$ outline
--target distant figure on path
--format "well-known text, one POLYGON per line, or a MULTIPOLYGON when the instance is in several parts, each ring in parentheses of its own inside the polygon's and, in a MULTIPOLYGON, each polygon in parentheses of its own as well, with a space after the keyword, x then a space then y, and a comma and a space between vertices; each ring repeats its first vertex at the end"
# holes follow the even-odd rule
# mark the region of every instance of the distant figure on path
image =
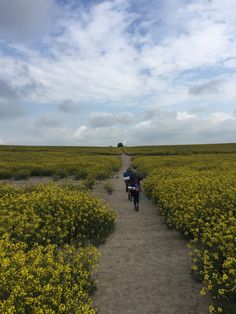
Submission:
POLYGON ((133 200, 134 205, 134 209, 137 211, 139 210, 139 204, 141 188, 140 179, 137 173, 135 172, 134 172, 131 177, 130 181, 130 185, 129 185, 128 189, 130 189, 133 200))
POLYGON ((140 182, 144 177, 144 176, 138 173, 133 170, 132 171, 130 174, 130 178, 128 184, 128 191, 130 191, 131 195, 131 196, 133 199, 134 204, 134 208, 137 212, 139 210, 139 206, 141 187, 141 182, 140 182))

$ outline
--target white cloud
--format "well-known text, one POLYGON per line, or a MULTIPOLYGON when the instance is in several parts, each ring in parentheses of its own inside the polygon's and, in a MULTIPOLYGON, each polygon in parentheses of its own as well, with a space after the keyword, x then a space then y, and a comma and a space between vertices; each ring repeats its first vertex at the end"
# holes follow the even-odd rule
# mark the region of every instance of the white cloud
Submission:
POLYGON ((191 114, 185 111, 181 112, 177 112, 177 115, 176 120, 182 121, 194 119, 196 118, 196 115, 195 114, 191 114))
POLYGON ((101 146, 108 146, 110 145, 115 146, 126 137, 126 131, 123 131, 119 128, 114 126, 106 127, 94 128, 90 128, 86 126, 80 126, 74 133, 74 140, 75 138, 77 144, 80 145, 88 145, 101 146))
POLYGON ((227 60, 223 63, 223 65, 224 67, 229 68, 236 68, 236 58, 232 58, 227 60))
MULTIPOLYGON (((200 16, 193 25, 191 20, 187 21, 183 32, 173 38, 167 38, 160 44, 151 43, 150 45, 146 45, 142 50, 142 61, 144 65, 152 70, 155 75, 176 75, 183 71, 193 69, 204 66, 212 66, 220 62, 225 58, 233 53, 231 50, 232 43, 231 42, 230 31, 226 24, 217 22, 213 20, 202 21, 200 16)), ((185 10, 184 14, 188 13, 185 10)))
POLYGON ((143 121, 141 122, 136 124, 136 127, 137 129, 140 128, 144 130, 149 128, 152 127, 151 121, 143 121))
MULTIPOLYGON (((21 123, 13 124, 11 121, 11 127, 19 124, 19 132, 15 134, 15 143, 26 144, 33 144, 42 145, 46 143, 51 146, 56 143, 59 145, 96 145, 107 146, 111 145, 115 146, 119 142, 127 141, 127 145, 170 144, 177 144, 217 142, 234 142, 236 135, 236 117, 234 113, 230 114, 223 112, 216 112, 206 116, 202 116, 197 114, 193 115, 188 112, 171 112, 158 110, 145 114, 145 111, 142 115, 138 114, 139 120, 134 124, 127 124, 121 127, 115 125, 99 127, 94 127, 87 125, 82 125, 77 128, 62 127, 57 123, 53 124, 49 120, 42 119, 22 118, 21 123), (46 121, 50 123, 41 124, 46 121), (26 125, 26 129, 21 126, 26 125), (146 120, 142 119, 146 116, 146 120)), ((1 137, 4 143, 10 144, 11 133, 4 135, 4 132, 1 137)))
MULTIPOLYGON (((87 11, 81 9, 65 16, 56 23, 63 30, 56 36, 44 38, 45 50, 43 54, 35 49, 22 45, 14 45, 14 49, 25 56, 28 60, 17 58, 17 62, 13 58, 2 59, 3 74, 11 80, 12 84, 23 87, 33 83, 37 86, 30 94, 30 100, 45 102, 63 102, 66 98, 76 102, 117 102, 124 104, 153 93, 157 100, 162 100, 161 105, 172 104, 164 95, 174 89, 172 79, 187 70, 192 70, 205 66, 223 65, 223 60, 235 55, 234 20, 219 19, 223 5, 219 0, 213 5, 203 1, 198 4, 181 5, 173 18, 173 25, 179 29, 179 33, 162 38, 158 43, 149 33, 139 36, 139 26, 143 23, 136 23, 136 30, 132 33, 128 32, 129 27, 141 17, 130 10, 127 2, 117 1, 105 1, 93 6, 87 11), (141 45, 139 50, 137 45, 141 45)), ((222 10, 222 17, 225 18, 225 12, 230 12, 231 5, 227 4, 227 9, 222 10)))
POLYGON ((236 116, 228 113, 222 112, 214 112, 216 113, 212 113, 210 119, 213 124, 217 124, 227 121, 234 120, 236 123, 236 116))
POLYGON ((87 127, 83 125, 84 126, 80 126, 75 132, 74 135, 77 140, 84 140, 86 137, 86 132, 89 130, 88 127, 87 127))
MULTIPOLYGON (((140 94, 140 90, 142 82, 139 77, 139 68, 135 62, 137 52, 130 42, 129 34, 124 31, 133 23, 133 17, 119 1, 105 2, 93 7, 84 17, 80 14, 81 19, 63 20, 64 31, 60 36, 54 37, 49 49, 48 54, 56 57, 54 58, 49 57, 43 55, 39 56, 35 55, 34 50, 24 50, 30 60, 27 64, 28 74, 28 79, 36 81, 42 89, 36 90, 32 98, 33 100, 50 101, 62 101, 66 98, 76 101, 88 102, 89 101, 119 101, 127 97, 135 97, 140 94)), ((16 76, 14 80, 20 80, 16 76)), ((21 61, 22 67, 25 62, 21 61)))
POLYGON ((129 133, 131 134, 128 145, 156 144, 160 145, 171 144, 169 145, 178 144, 183 144, 215 142, 235 142, 236 130, 235 115, 230 115, 224 112, 211 114, 206 117, 202 117, 199 115, 193 115, 186 112, 160 112, 156 115, 153 115, 153 118, 139 123, 130 129, 129 133))
POLYGON ((94 127, 82 126, 77 129, 74 134, 74 138, 78 141, 79 145, 86 145, 88 142, 94 145, 116 145, 117 142, 126 140, 128 145, 169 144, 171 145, 178 144, 203 143, 212 142, 234 142, 236 134, 236 117, 234 113, 230 115, 224 112, 219 113, 216 112, 205 117, 199 115, 186 112, 175 112, 159 111, 146 114, 147 119, 134 124, 129 125, 125 128, 119 128, 115 126, 94 127))
MULTIPOLYGON (((234 15, 236 0, 222 0, 190 2, 181 0, 173 1, 153 2, 154 6, 141 0, 140 10, 135 7, 136 3, 122 0, 91 2, 87 7, 77 3, 72 12, 67 5, 60 12, 51 30, 47 34, 40 32, 31 40, 17 41, 7 39, 6 34, 25 33, 32 26, 33 32, 38 31, 43 20, 47 24, 59 7, 54 0, 37 2, 26 0, 19 0, 13 9, 14 0, 5 1, 0 0, 0 32, 5 36, 0 39, 1 47, 0 51, 0 88, 3 92, 5 102, 0 101, 0 111, 10 119, 25 102, 32 105, 31 114, 38 117, 31 119, 39 129, 35 141, 56 142, 76 141, 87 144, 105 143, 108 145, 126 138, 128 143, 157 143, 191 141, 190 134, 195 141, 207 140, 205 134, 216 141, 220 130, 227 140, 229 136, 226 131, 230 129, 234 135, 234 118, 231 114, 236 100, 236 76, 233 72, 236 56, 236 19, 234 15), (70 118, 78 119, 77 129, 68 122, 70 118), (206 109, 200 117, 197 110, 204 105, 206 109), (14 90, 15 102, 10 101, 9 95, 14 90), (165 106, 171 107, 169 111, 160 110, 165 106), (40 13, 36 19, 36 10, 40 13), (6 115, 6 110, 13 113, 6 115), (1 83, 3 79, 7 87, 1 83), (147 12, 144 17, 142 10, 147 12), (77 112, 82 114, 74 116, 77 112)), ((27 130, 27 123, 22 123, 22 127, 27 130)))

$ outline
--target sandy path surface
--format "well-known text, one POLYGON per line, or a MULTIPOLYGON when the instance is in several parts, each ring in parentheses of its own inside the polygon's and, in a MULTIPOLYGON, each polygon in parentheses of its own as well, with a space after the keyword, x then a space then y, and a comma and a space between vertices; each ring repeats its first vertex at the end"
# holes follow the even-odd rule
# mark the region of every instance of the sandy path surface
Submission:
POLYGON ((207 314, 210 301, 207 297, 199 296, 200 284, 195 281, 190 274, 188 253, 185 242, 178 233, 167 228, 162 217, 158 215, 156 206, 142 194, 139 212, 135 212, 132 203, 127 200, 122 175, 130 163, 130 157, 123 155, 122 159, 123 163, 121 171, 114 178, 115 192, 110 196, 99 187, 95 188, 95 193, 100 194, 111 207, 115 209, 117 213, 116 230, 100 248, 101 254, 98 276, 98 288, 93 298, 94 304, 98 309, 99 314, 207 314))

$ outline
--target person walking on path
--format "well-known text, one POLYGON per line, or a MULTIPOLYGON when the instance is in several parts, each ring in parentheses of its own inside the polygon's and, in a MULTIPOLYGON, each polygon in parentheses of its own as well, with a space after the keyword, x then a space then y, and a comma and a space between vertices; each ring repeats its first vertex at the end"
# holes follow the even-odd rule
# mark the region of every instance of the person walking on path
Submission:
POLYGON ((144 178, 143 177, 142 175, 137 173, 133 171, 130 177, 130 179, 128 189, 130 189, 132 198, 133 198, 134 208, 137 212, 139 209, 139 203, 140 199, 141 185, 140 181, 144 178))

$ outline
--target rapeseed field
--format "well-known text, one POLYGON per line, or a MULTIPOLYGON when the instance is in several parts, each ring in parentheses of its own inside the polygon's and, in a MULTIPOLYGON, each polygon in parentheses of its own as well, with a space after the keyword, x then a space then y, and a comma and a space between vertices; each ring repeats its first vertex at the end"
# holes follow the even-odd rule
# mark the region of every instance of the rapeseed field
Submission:
POLYGON ((53 176, 59 178, 64 178, 69 176, 73 176, 77 179, 81 179, 92 178, 100 180, 107 178, 114 172, 118 170, 121 164, 120 158, 116 156, 122 152, 118 148, 98 147, 50 147, 10 146, 0 146, 0 179, 6 179, 10 178, 19 179, 26 179, 31 176, 53 176))
POLYGON ((189 241, 190 253, 192 261, 192 272, 197 279, 201 280, 203 284, 200 294, 204 295, 208 293, 213 296, 214 302, 209 309, 211 313, 222 313, 230 302, 236 300, 236 159, 234 154, 223 154, 211 155, 207 155, 158 157, 138 157, 133 160, 134 166, 138 167, 139 171, 146 173, 147 177, 144 182, 144 188, 147 195, 153 199, 160 209, 162 214, 165 218, 168 225, 182 233, 189 241))
POLYGON ((18 188, 13 185, 0 184, 0 280, 1 284, 0 295, 0 313, 43 313, 63 313, 92 314, 97 313, 91 304, 90 296, 95 287, 95 282, 93 274, 96 267, 99 254, 94 245, 104 242, 105 238, 112 232, 114 226, 115 214, 102 200, 93 196, 90 191, 73 186, 60 186, 55 184, 39 185, 32 187, 18 188))

